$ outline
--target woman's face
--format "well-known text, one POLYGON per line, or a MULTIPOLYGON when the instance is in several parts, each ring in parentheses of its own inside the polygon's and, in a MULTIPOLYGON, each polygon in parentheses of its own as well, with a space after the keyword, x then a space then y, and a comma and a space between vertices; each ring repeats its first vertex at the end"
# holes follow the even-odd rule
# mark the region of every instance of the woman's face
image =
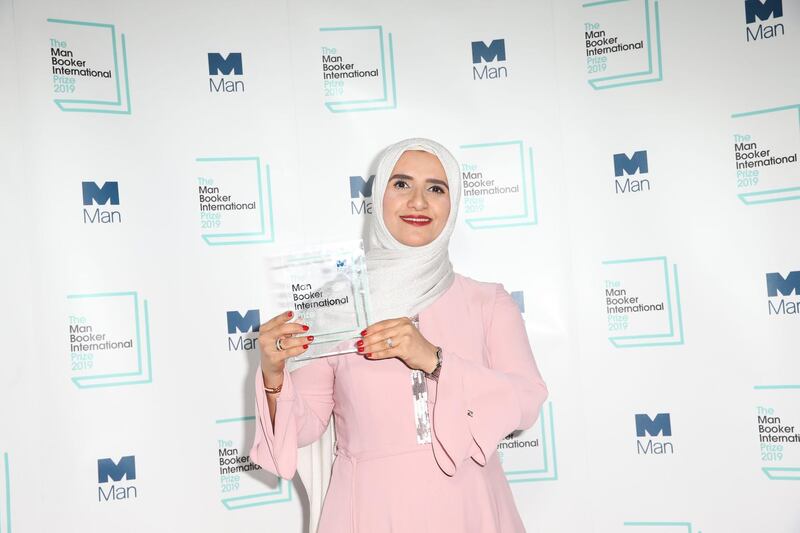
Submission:
POLYGON ((451 201, 446 173, 438 157, 425 151, 409 150, 402 154, 393 169, 383 196, 383 218, 386 226, 394 238, 401 243, 410 246, 423 246, 433 241, 446 225, 450 212, 451 201))

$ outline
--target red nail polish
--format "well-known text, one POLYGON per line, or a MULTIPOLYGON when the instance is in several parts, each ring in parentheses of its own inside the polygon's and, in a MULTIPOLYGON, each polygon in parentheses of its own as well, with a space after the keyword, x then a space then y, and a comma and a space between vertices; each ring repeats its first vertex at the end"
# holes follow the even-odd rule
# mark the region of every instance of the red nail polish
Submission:
POLYGON ((306 345, 303 345, 303 349, 307 349, 308 347, 307 343, 306 345))
POLYGON ((363 346, 359 346, 358 348, 357 346, 357 350, 359 353, 363 353, 363 346))
POLYGON ((372 357, 372 353, 367 353, 366 356, 367 358, 371 358, 372 357))
POLYGON ((309 329, 309 327, 305 325, 303 325, 303 331, 308 331, 309 329))
POLYGON ((307 339, 308 341, 312 341, 314 340, 314 336, 308 336, 307 339))
POLYGON ((362 337, 366 335, 366 331, 368 330, 364 329, 366 330, 362 330, 361 335, 362 337))
POLYGON ((363 346, 364 343, 363 340, 359 340, 356 344, 358 346, 363 346))
POLYGON ((293 312, 291 311, 290 310, 287 314, 288 317, 291 318, 293 317, 293 312))

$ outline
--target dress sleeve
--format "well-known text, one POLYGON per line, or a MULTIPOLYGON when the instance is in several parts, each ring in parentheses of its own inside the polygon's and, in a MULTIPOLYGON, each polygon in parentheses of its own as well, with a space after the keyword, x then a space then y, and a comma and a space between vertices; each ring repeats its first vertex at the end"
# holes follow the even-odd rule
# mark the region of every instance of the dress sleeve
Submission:
POLYGON ((429 381, 429 388, 434 388, 433 427, 433 449, 437 462, 444 473, 452 476, 464 461, 471 457, 478 465, 485 466, 500 441, 514 430, 527 429, 534 424, 548 393, 533 356, 521 314, 515 302, 502 286, 498 284, 489 307, 488 326, 486 330, 486 345, 488 352, 488 365, 460 357, 457 353, 444 350, 438 382, 429 381))
POLYGON ((297 467, 297 449, 312 443, 320 437, 328 426, 333 407, 333 393, 334 371, 326 357, 312 362, 292 372, 284 370, 282 390, 277 397, 274 430, 264 389, 261 368, 256 373, 256 427, 253 445, 250 452, 251 460, 265 469, 285 479, 289 480, 293 478, 297 467))

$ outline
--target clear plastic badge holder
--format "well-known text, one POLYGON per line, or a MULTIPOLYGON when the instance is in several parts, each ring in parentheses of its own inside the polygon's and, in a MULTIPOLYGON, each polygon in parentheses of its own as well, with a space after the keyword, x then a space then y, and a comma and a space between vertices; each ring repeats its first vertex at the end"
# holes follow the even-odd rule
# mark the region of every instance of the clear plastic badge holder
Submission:
POLYGON ((270 297, 279 309, 292 310, 295 314, 293 321, 310 326, 307 335, 314 335, 314 340, 304 354, 290 359, 292 368, 299 366, 296 362, 355 352, 355 340, 360 338, 360 332, 368 326, 370 313, 368 281, 363 243, 361 240, 319 246, 301 252, 270 258, 270 297))

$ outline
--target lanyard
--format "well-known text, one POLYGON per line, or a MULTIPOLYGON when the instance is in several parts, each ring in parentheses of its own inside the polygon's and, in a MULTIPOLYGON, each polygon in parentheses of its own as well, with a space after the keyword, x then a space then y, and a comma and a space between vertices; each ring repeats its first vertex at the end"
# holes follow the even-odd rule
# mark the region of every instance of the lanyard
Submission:
MULTIPOLYGON (((428 410, 428 402, 427 381, 423 371, 419 370, 412 370, 410 374, 414 407, 417 443, 422 444, 431 443, 431 428, 428 410)), ((419 316, 415 315, 411 320, 415 327, 419 328, 419 316)))

